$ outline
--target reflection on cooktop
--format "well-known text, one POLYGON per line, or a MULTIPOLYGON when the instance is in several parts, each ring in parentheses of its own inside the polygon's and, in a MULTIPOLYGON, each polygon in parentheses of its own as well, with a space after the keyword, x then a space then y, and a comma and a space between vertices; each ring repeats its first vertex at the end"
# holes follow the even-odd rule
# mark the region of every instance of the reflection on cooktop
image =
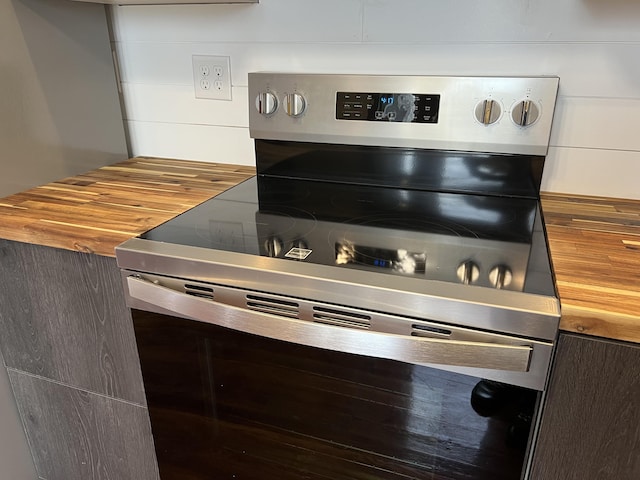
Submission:
POLYGON ((422 191, 405 189, 378 187, 264 177, 257 182, 259 210, 286 214, 293 205, 319 220, 348 224, 408 230, 432 233, 455 234, 463 236, 521 242, 530 241, 537 200, 529 199, 422 191))
POLYGON ((298 261, 307 263, 358 269, 381 273, 491 286, 488 272, 499 268, 508 270, 509 283, 500 288, 522 289, 528 263, 538 205, 536 200, 530 199, 397 189, 302 180, 254 177, 144 234, 142 238, 163 242, 298 261))
POLYGON ((299 236, 307 236, 317 223, 330 222, 332 229, 339 228, 345 232, 354 226, 376 227, 378 235, 385 236, 384 228, 397 235, 399 231, 430 233, 513 242, 530 242, 537 205, 537 200, 421 191, 272 178, 258 178, 253 178, 190 210, 144 235, 159 241, 192 244, 214 248, 217 241, 223 245, 235 242, 235 237, 255 233, 257 228, 269 230, 269 235, 287 235, 296 230, 299 236))

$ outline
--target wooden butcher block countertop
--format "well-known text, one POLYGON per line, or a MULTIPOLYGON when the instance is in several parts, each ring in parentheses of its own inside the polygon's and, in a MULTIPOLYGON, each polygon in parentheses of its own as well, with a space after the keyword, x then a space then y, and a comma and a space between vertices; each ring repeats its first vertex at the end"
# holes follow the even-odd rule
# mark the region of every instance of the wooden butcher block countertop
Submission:
MULTIPOLYGON (((138 157, 126 161, 28 190, 0 200, 0 238, 110 256, 114 256, 114 247, 127 239, 138 235, 254 175, 254 167, 138 157)), ((561 330, 636 342, 640 342, 640 201, 543 194, 543 207, 562 306, 561 330)))
POLYGON ((594 197, 574 196, 544 193, 542 200, 545 221, 562 309, 561 329, 609 338, 640 342, 640 201, 594 197))
POLYGON ((254 167, 138 157, 129 160, 38 187, 0 199, 0 238, 110 256, 116 256, 114 250, 117 245, 150 229, 254 175, 254 167))

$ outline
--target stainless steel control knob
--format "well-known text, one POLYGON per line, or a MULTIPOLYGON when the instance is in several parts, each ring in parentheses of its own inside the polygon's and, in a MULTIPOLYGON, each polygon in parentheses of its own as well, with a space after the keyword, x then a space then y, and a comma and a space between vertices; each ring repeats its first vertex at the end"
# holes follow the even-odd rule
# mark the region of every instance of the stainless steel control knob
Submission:
POLYGON ((516 125, 526 127, 536 122, 540 114, 540 110, 537 104, 529 99, 526 99, 516 103, 512 109, 512 119, 516 125))
POLYGON ((456 272, 457 276, 461 283, 466 284, 470 284, 476 282, 479 277, 479 268, 472 260, 468 260, 461 263, 458 268, 456 272))
POLYGON ((491 99, 486 99, 477 103, 475 110, 475 116, 477 120, 481 123, 485 125, 489 125, 495 123, 500 117, 502 112, 502 108, 499 102, 495 100, 491 99))
POLYGON ((505 265, 499 265, 492 268, 489 273, 489 280, 492 286, 497 289, 501 289, 511 284, 513 277, 511 269, 505 265))
POLYGON ((266 116, 270 115, 276 112, 278 105, 278 101, 276 95, 271 92, 262 92, 257 95, 255 103, 256 108, 259 113, 266 116))
POLYGON ((277 236, 271 236, 266 239, 264 245, 265 251, 267 256, 272 257, 278 257, 282 252, 284 245, 282 239, 277 236))
POLYGON ((307 104, 306 100, 302 94, 296 93, 290 93, 285 96, 284 103, 285 112, 292 117, 299 117, 305 112, 307 104))

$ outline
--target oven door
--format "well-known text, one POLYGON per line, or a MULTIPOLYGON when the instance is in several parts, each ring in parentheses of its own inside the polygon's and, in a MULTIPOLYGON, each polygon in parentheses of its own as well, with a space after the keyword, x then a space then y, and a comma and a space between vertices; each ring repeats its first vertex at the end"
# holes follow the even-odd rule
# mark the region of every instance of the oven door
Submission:
MULTIPOLYGON (((142 308, 144 301, 130 299, 134 323, 161 480, 250 479, 368 479, 518 480, 523 474, 541 392, 422 365, 308 346, 257 335, 175 314, 180 302, 166 289, 129 276, 129 294, 145 297, 145 293, 162 293, 161 307, 142 308)), ((231 308, 229 315, 261 316, 263 322, 270 322, 274 316, 231 308)), ((204 301, 193 297, 187 303, 204 301)))

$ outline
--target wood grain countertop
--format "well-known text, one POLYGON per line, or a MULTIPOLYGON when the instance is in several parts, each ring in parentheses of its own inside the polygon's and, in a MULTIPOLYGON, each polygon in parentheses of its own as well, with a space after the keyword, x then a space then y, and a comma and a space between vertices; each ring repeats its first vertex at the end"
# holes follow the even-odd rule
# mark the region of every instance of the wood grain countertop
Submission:
POLYGON ((640 201, 597 197, 591 197, 544 193, 542 197, 543 210, 562 309, 561 329, 568 331, 640 343, 640 201))
POLYGON ((0 238, 110 256, 116 256, 114 250, 117 245, 150 229, 254 175, 254 167, 138 157, 83 174, 67 178, 0 199, 0 238))
MULTIPOLYGON (((254 167, 138 157, 0 199, 0 238, 114 257, 114 247, 127 239, 136 236, 256 174, 254 167)), ((640 343, 640 201, 563 195, 544 193, 543 208, 562 307, 561 330, 640 343)))

